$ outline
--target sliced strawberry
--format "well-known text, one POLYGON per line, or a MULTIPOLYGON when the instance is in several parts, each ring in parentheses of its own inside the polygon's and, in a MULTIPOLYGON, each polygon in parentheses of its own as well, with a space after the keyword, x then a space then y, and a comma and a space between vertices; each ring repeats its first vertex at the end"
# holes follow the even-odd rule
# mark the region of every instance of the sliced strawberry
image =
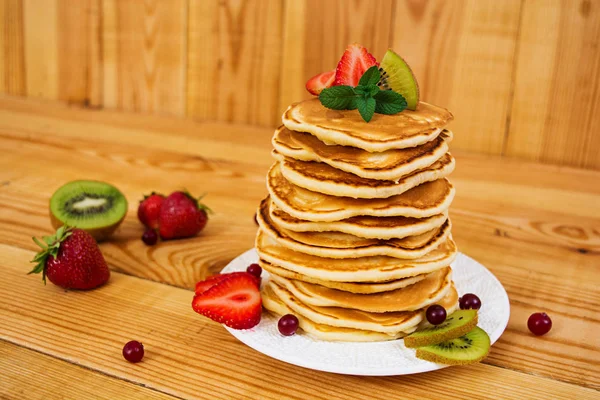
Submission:
POLYGON ((201 294, 194 297, 192 304, 194 311, 211 319, 234 329, 248 329, 254 327, 260 322, 262 310, 262 301, 260 293, 255 281, 248 274, 244 273, 231 276, 210 288, 201 294))
POLYGON ((331 87, 333 83, 335 76, 335 70, 331 70, 333 71, 324 72, 317 75, 309 79, 306 84, 306 88, 311 94, 315 95, 319 95, 323 89, 331 87))
POLYGON ((212 287, 216 285, 224 280, 237 275, 247 275, 253 278, 255 282, 257 288, 260 288, 260 278, 246 272, 233 272, 231 273, 219 274, 211 276, 202 281, 197 282, 195 286, 195 294, 198 295, 203 293, 212 287))
POLYGON ((333 86, 342 85, 348 85, 354 87, 358 85, 360 79, 366 70, 371 67, 378 64, 374 56, 369 53, 366 48, 358 44, 353 44, 348 46, 337 66, 333 86))

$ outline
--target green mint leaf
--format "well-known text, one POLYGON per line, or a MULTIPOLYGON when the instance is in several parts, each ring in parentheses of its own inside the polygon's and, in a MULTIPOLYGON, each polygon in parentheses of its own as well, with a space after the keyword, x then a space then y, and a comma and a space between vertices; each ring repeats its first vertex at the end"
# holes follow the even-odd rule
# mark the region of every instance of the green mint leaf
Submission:
POLYGON ((374 98, 370 97, 363 97, 357 99, 357 106, 358 110, 362 117, 366 122, 370 121, 375 111, 376 106, 376 102, 374 98))
POLYGON ((370 91, 366 88, 368 87, 363 85, 359 85, 353 88, 354 93, 358 95, 363 96, 369 92, 370 91))
POLYGON ((381 91, 374 95, 376 102, 375 112, 382 114, 386 114, 391 115, 398 113, 406 109, 407 105, 406 99, 398 93, 390 90, 381 91))
POLYGON ((359 85, 366 86, 371 85, 375 85, 379 82, 380 78, 380 74, 379 69, 377 66, 373 66, 366 70, 362 76, 359 81, 359 85))
POLYGON ((355 101, 358 96, 354 91, 353 87, 342 85, 340 86, 334 86, 329 88, 323 89, 319 96, 319 99, 322 105, 328 108, 338 110, 351 109, 355 109, 356 107, 355 101))
POLYGON ((380 88, 377 85, 373 84, 367 86, 368 93, 370 97, 374 97, 376 94, 380 92, 380 88))

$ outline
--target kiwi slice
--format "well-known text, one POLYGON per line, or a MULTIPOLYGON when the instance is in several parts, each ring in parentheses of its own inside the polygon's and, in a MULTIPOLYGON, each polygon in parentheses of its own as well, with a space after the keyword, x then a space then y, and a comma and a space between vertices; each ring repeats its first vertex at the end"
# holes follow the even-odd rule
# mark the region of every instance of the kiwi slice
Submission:
POLYGON ((52 196, 50 200, 50 214, 52 225, 57 228, 66 224, 87 231, 98 241, 104 240, 115 231, 126 215, 128 204, 126 198, 116 187, 104 182, 84 180, 80 180, 67 183, 58 189, 52 196))
POLYGON ((416 357, 425 360, 450 365, 465 365, 480 362, 488 355, 490 347, 490 339, 486 332, 478 327, 475 328, 463 336, 433 345, 418 348, 416 352, 416 357))
POLYGON ((380 64, 381 79, 378 85, 381 89, 386 90, 390 89, 402 95, 407 100, 407 108, 410 110, 416 110, 419 102, 419 87, 416 78, 408 64, 397 54, 393 50, 388 50, 385 54, 380 64))
POLYGON ((457 338, 472 330, 477 325, 478 319, 477 310, 470 309, 468 310, 458 310, 453 313, 442 323, 425 329, 419 330, 404 338, 404 342, 406 347, 412 348, 433 345, 449 340, 457 338))

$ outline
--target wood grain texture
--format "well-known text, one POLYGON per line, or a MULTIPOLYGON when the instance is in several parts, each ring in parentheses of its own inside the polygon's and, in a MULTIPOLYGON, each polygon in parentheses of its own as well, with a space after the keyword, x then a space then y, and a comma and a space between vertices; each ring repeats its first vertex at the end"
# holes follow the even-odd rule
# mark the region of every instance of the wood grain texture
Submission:
POLYGON ((401 54, 411 66, 417 78, 421 91, 421 99, 447 108, 455 115, 455 121, 450 125, 455 133, 453 148, 492 154, 501 154, 507 128, 507 116, 510 108, 513 65, 520 15, 520 0, 498 1, 493 0, 419 1, 398 1, 395 15, 393 48, 401 54))
POLYGON ((110 400, 115 399, 145 399, 168 400, 174 397, 149 389, 72 364, 4 341, 0 341, 0 368, 3 372, 2 381, 0 388, 0 398, 8 400, 13 399, 43 400, 78 399, 110 400))
POLYGON ((600 136, 597 132, 600 118, 600 4, 589 0, 548 2, 535 0, 524 0, 519 47, 516 63, 515 90, 506 154, 544 162, 588 168, 600 169, 600 136))
POLYGON ((185 105, 185 91, 187 12, 186 1, 152 0, 143 1, 127 0, 104 0, 102 4, 102 50, 104 67, 103 76, 103 103, 105 107, 131 111, 184 115, 185 105))
POLYGON ((346 47, 352 43, 359 43, 366 47, 379 61, 389 46, 393 27, 394 2, 390 0, 362 0, 354 1, 334 0, 330 1, 310 0, 289 0, 285 2, 283 55, 281 67, 281 86, 278 110, 282 113, 291 103, 312 97, 305 89, 306 80, 319 73, 335 69, 346 47))
POLYGON ((22 1, 18 0, 0 0, 0 47, 0 53, 2 56, 0 62, 0 93, 5 93, 13 95, 25 95, 25 78, 24 57, 23 6, 22 1))
MULTIPOLYGON (((47 200, 56 188, 69 179, 88 178, 110 181, 122 190, 130 202, 129 215, 112 240, 100 246, 113 270, 190 289, 197 279, 216 272, 233 258, 252 245, 256 227, 253 220, 255 207, 265 194, 264 177, 270 162, 270 130, 205 123, 201 124, 164 117, 146 117, 73 109, 61 106, 0 98, 0 147, 6 150, 0 162, 0 242, 11 249, 36 250, 30 236, 50 233, 47 200), (184 185, 195 193, 208 192, 206 201, 216 211, 206 230, 197 238, 163 243, 148 249, 139 239, 143 230, 135 215, 136 204, 142 193, 155 189, 167 192, 184 185), (89 132, 89 136, 81 137, 81 131, 89 132)), ((456 152, 458 167, 452 177, 458 192, 451 211, 454 236, 461 250, 488 266, 508 290, 512 310, 508 328, 487 360, 489 364, 600 389, 597 361, 600 357, 600 321, 595 316, 600 306, 598 265, 600 261, 600 215, 596 212, 600 198, 600 174, 594 172, 456 152), (527 333, 526 322, 528 315, 536 311, 547 311, 555 321, 550 335, 539 338, 527 333)), ((15 268, 27 269, 16 260, 15 268)), ((6 250, 0 254, 13 254, 6 250)))
POLYGON ((280 118, 277 105, 280 77, 282 30, 282 2, 278 0, 245 0, 237 1, 226 0, 222 1, 191 1, 189 8, 187 113, 191 118, 248 123, 265 126, 274 126, 280 118))
POLYGON ((0 336, 4 339, 133 382, 183 398, 229 399, 233 398, 264 399, 345 399, 356 398, 385 399, 397 397, 400 392, 405 399, 441 398, 454 399, 474 398, 533 399, 566 398, 592 399, 598 397, 596 391, 549 379, 486 365, 450 368, 429 373, 402 377, 364 377, 337 375, 308 370, 282 363, 251 350, 235 339, 219 325, 193 313, 189 305, 193 292, 114 273, 108 285, 91 292, 66 292, 51 285, 43 287, 35 277, 24 275, 23 265, 33 256, 32 252, 0 245, 0 264, 4 273, 0 276, 0 336), (134 337, 145 344, 146 355, 142 363, 134 366, 122 361, 121 348, 124 343, 134 337), (44 304, 53 311, 52 316, 40 311, 36 304, 44 304), (62 340, 52 340, 59 335, 62 340), (101 314, 102 323, 97 322, 101 314))

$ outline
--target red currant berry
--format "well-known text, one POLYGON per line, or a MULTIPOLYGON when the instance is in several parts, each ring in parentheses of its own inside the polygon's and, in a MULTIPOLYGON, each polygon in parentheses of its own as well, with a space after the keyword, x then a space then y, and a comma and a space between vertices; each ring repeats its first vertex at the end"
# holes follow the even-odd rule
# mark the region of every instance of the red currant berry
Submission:
POLYGON ((262 271, 262 269, 258 264, 254 263, 247 267, 246 271, 252 275, 256 276, 256 277, 260 278, 262 271))
POLYGON ((529 318, 527 324, 530 331, 534 334, 538 336, 544 335, 550 331, 552 327, 552 321, 549 316, 545 313, 533 313, 529 318))
POLYGON ((158 235, 155 230, 151 229, 147 229, 144 233, 142 237, 143 242, 147 245, 151 246, 157 243, 158 237, 158 235))
POLYGON ((432 305, 427 308, 426 313, 426 317, 428 322, 433 325, 438 325, 442 323, 446 320, 447 314, 445 308, 440 305, 432 305))
POLYGON ((278 324, 278 328, 281 334, 285 336, 290 336, 295 334, 298 328, 299 324, 297 317, 291 314, 286 314, 279 319, 278 324))
POLYGON ((144 349, 143 344, 137 341, 131 341, 126 343, 122 351, 123 357, 128 361, 134 363, 141 361, 144 355, 144 349))
POLYGON ((464 295, 459 299, 459 305, 461 310, 470 309, 480 309, 481 305, 481 301, 477 295, 470 293, 468 293, 464 295))

